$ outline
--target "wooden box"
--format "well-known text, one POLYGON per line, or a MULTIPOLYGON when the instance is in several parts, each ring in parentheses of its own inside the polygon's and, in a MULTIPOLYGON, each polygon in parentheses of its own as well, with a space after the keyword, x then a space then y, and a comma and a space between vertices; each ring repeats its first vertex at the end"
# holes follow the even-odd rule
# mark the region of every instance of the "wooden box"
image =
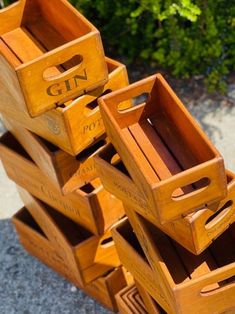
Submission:
POLYGON ((134 183, 112 144, 107 144, 95 157, 95 161, 97 170, 104 188, 119 199, 148 220, 172 238, 194 254, 199 254, 204 250, 221 234, 235 221, 235 174, 229 171, 226 172, 227 176, 227 182, 228 196, 221 201, 207 206, 196 212, 186 215, 185 217, 169 223, 161 225, 153 214, 147 201, 143 194, 134 183))
POLYGON ((127 220, 125 222, 113 229, 113 238, 121 261, 126 268, 131 272, 133 276, 161 306, 167 313, 171 314, 196 314, 200 313, 207 314, 221 314, 231 310, 235 311, 234 286, 235 267, 234 224, 204 252, 198 256, 193 255, 186 250, 169 239, 166 235, 156 228, 152 228, 150 224, 137 215, 137 219, 134 223, 136 236, 127 220), (137 241, 136 234, 140 242, 137 241))
POLYGON ((154 314, 166 314, 166 313, 156 302, 149 294, 139 283, 135 281, 135 284, 140 296, 144 303, 147 311, 147 313, 154 314))
POLYGON ((146 293, 144 289, 141 290, 142 294, 140 292, 140 285, 137 286, 137 284, 133 284, 131 285, 126 287, 117 294, 116 297, 117 302, 120 314, 154 314, 161 314, 165 313, 148 294, 149 293, 146 293), (147 301, 147 307, 146 304, 142 301, 144 300, 142 296, 143 294, 145 298, 145 301, 147 301))
POLYGON ((227 192, 226 178, 223 160, 220 155, 161 75, 157 74, 105 96, 99 99, 101 113, 106 127, 107 133, 133 179, 150 203, 152 212, 162 224, 174 220, 207 204, 221 200, 226 196, 227 192), (120 104, 124 101, 134 98, 144 93, 148 93, 147 101, 127 110, 120 109, 120 104))
POLYGON ((14 4, 0 11, 0 35, 1 45, 5 45, 10 52, 8 56, 0 54, 1 80, 4 74, 5 79, 2 82, 3 88, 7 90, 11 96, 12 100, 17 102, 18 109, 27 110, 32 117, 37 116, 48 110, 61 105, 65 101, 90 91, 106 83, 108 79, 108 75, 101 38, 97 29, 89 22, 66 0, 19 0, 14 4), (12 58, 16 61, 12 63, 12 58))
POLYGON ((33 133, 24 128, 16 122, 4 116, 3 122, 6 127, 14 136, 27 152, 43 173, 46 176, 51 180, 58 189, 60 189, 67 194, 87 184, 98 176, 93 159, 94 154, 108 141, 105 137, 75 157, 65 152, 33 133))
POLYGON ((76 265, 72 266, 71 260, 65 260, 64 255, 61 255, 61 251, 58 251, 54 245, 47 238, 40 227, 35 221, 27 209, 24 208, 14 215, 13 222, 16 228, 20 241, 26 250, 45 264, 80 288, 81 288, 88 294, 110 310, 117 311, 117 307, 115 299, 115 295, 127 285, 133 281, 130 275, 122 266, 111 270, 102 276, 83 287, 76 269, 76 265))
POLYGON ((95 236, 85 229, 54 209, 38 200, 25 190, 21 188, 19 188, 21 198, 25 206, 50 242, 56 247, 57 252, 69 263, 72 261, 77 264, 79 277, 82 283, 86 284, 102 275, 114 267, 120 266, 120 263, 110 231, 109 229, 103 236, 95 236))
MULTIPOLYGON (((105 58, 109 74, 107 84, 75 99, 67 102, 33 119, 29 115, 27 111, 19 107, 20 99, 12 97, 8 89, 5 88, 3 83, 6 78, 4 70, 0 71, 0 111, 5 114, 10 118, 19 122, 24 127, 52 143, 72 155, 76 155, 88 146, 97 141, 104 134, 105 130, 97 102, 97 97, 101 96, 102 94, 129 85, 126 67, 122 64, 109 58, 105 58)), ((12 59, 13 65, 17 62, 11 52, 6 45, 2 44, 0 39, 0 68, 1 66, 1 53, 5 58, 12 59)), ((124 107, 130 106, 130 102, 125 102, 124 107)), ((11 82, 10 85, 16 84, 16 82, 11 82)))
POLYGON ((148 313, 142 300, 135 285, 133 284, 134 285, 127 286, 116 295, 116 298, 120 314, 148 314, 148 313))
POLYGON ((8 176, 20 186, 28 191, 33 195, 62 213, 87 229, 97 235, 101 235, 120 219, 124 216, 125 212, 122 203, 104 189, 99 179, 95 179, 95 180, 72 193, 64 197, 59 190, 54 186, 32 161, 27 154, 11 134, 7 133, 0 140, 0 156, 8 176))

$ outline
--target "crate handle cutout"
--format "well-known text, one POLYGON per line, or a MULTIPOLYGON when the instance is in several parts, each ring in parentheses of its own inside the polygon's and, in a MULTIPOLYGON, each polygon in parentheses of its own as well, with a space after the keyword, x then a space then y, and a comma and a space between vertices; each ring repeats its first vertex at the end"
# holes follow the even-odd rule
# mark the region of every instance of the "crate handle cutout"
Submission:
MULTIPOLYGON (((48 82, 55 81, 53 80, 58 80, 63 78, 71 73, 75 72, 79 69, 82 64, 83 60, 83 56, 79 55, 76 55, 62 63, 56 64, 51 65, 43 71, 43 79, 48 82), (53 74, 51 74, 56 72, 52 70, 56 67, 66 70, 61 73, 53 74), (75 65, 71 66, 73 67, 68 68, 68 66, 65 67, 65 66, 68 62, 75 65)), ((87 78, 85 73, 84 79, 88 79, 87 78)), ((79 75, 79 79, 83 78, 81 74, 81 78, 79 75)), ((67 89, 70 90, 70 89, 68 85, 67 89)), ((76 80, 76 79, 75 77, 74 80, 76 80)), ((76 81, 75 81, 75 85, 76 83, 76 81)))
POLYGON ((219 209, 211 216, 210 216, 206 222, 205 227, 206 229, 210 229, 212 228, 225 217, 226 217, 229 212, 230 212, 233 207, 233 201, 231 200, 229 200, 219 209))
POLYGON ((182 187, 176 188, 173 192, 171 196, 171 199, 174 201, 180 201, 187 198, 195 195, 200 193, 206 189, 210 185, 211 181, 208 177, 204 177, 197 181, 191 182, 186 185, 182 187), (185 191, 184 193, 185 188, 190 186, 192 185, 197 186, 197 185, 201 186, 201 187, 192 191, 185 191), (181 190, 179 195, 179 190, 179 189, 183 190, 182 191, 181 190))
POLYGON ((125 106, 126 102, 128 99, 125 101, 123 101, 118 104, 118 108, 117 108, 119 113, 123 113, 123 114, 129 111, 129 110, 134 108, 135 109, 142 106, 146 104, 146 102, 150 100, 150 93, 146 92, 144 92, 136 96, 129 99, 130 101, 130 106, 126 108, 125 106))
POLYGON ((232 278, 234 279, 230 282, 227 282, 226 284, 225 280, 217 282, 218 286, 219 287, 211 288, 210 285, 209 285, 205 287, 200 291, 200 295, 203 297, 209 297, 221 292, 221 291, 229 289, 235 288, 235 281, 234 276, 231 278, 227 280, 231 280, 232 278))
POLYGON ((105 249, 109 248, 113 246, 114 246, 114 242, 112 237, 111 236, 103 240, 100 244, 101 247, 105 249))
POLYGON ((121 159, 118 153, 115 153, 115 154, 111 156, 110 164, 114 166, 120 162, 121 162, 121 159))

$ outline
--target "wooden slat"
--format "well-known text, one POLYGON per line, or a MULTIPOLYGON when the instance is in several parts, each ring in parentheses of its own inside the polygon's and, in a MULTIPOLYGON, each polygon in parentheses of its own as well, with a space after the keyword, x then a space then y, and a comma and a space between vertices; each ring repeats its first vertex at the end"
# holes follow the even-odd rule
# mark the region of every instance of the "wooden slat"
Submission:
MULTIPOLYGON (((26 63, 35 59, 43 55, 46 50, 25 28, 18 28, 6 34, 5 34, 1 37, 9 48, 13 51, 15 55, 19 58, 22 63, 26 63)), ((60 73, 61 68, 51 67, 47 70, 47 76, 52 76, 56 75, 60 73)))
POLYGON ((55 28, 54 29, 50 23, 42 17, 41 18, 37 20, 33 23, 31 23, 27 25, 27 29, 41 44, 47 50, 51 50, 56 48, 66 43, 66 41, 61 34, 57 32, 55 28))
MULTIPOLYGON (((174 245, 178 253, 183 264, 185 269, 189 275, 191 279, 194 279, 209 273, 213 270, 217 269, 218 266, 217 266, 216 262, 213 257, 208 250, 204 251, 204 252, 197 256, 191 253, 176 243, 174 243, 174 245)), ((210 289, 213 289, 218 288, 219 285, 215 283, 207 287, 210 289)))
POLYGON ((186 151, 185 148, 185 143, 182 139, 182 136, 179 135, 175 126, 172 123, 172 126, 169 125, 169 121, 165 118, 164 114, 160 114, 162 115, 157 115, 151 118, 150 119, 153 124, 154 127, 157 131, 167 143, 168 146, 172 153, 177 159, 183 170, 188 169, 198 164, 196 157, 192 155, 190 151, 186 151))
MULTIPOLYGON (((164 233, 140 216, 133 212, 131 216, 129 209, 127 215, 132 217, 129 217, 131 223, 138 237, 137 225, 136 222, 133 223, 133 218, 135 214, 135 219, 139 219, 138 220, 144 228, 143 229, 143 234, 145 237, 145 241, 150 243, 151 250, 148 250, 156 253, 156 249, 158 250, 162 258, 162 260, 166 265, 175 283, 178 284, 185 282, 189 282, 190 278, 185 270, 181 261, 177 254, 177 253, 169 238, 164 233)), ((152 252, 152 257, 150 257, 149 262, 150 262, 153 256, 154 256, 152 252)), ((147 253, 146 256, 148 258, 147 253)), ((140 241, 140 236, 139 239, 140 241)))
POLYGON ((41 47, 33 41, 31 37, 24 28, 16 28, 16 29, 3 35, 2 34, 2 38, 7 45, 17 56, 21 61, 23 63, 31 61, 38 57, 42 56, 43 54, 43 48, 41 47))
MULTIPOLYGON (((157 133, 146 119, 145 121, 131 125, 129 129, 136 142, 137 142, 142 151, 145 155, 152 167, 158 176, 160 180, 163 180, 171 177, 171 176, 181 172, 182 170, 168 150, 157 133)), ((177 195, 181 195, 183 190, 184 193, 190 192, 194 189, 190 186, 187 186, 177 190, 177 195)))

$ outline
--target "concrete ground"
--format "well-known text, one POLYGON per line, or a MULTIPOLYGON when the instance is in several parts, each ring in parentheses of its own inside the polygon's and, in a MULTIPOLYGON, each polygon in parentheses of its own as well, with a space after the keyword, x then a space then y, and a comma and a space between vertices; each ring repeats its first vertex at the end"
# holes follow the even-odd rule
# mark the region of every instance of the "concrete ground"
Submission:
MULTIPOLYGON (((59 313, 63 314, 86 313, 109 313, 91 299, 78 290, 65 280, 30 256, 20 247, 15 233, 10 222, 10 218, 14 212, 21 208, 22 204, 18 196, 14 185, 6 176, 2 166, 0 166, 0 284, 0 314, 40 314, 59 313)), ((224 157, 227 169, 235 170, 235 85, 229 86, 229 95, 230 105, 222 101, 215 102, 209 95, 203 95, 197 99, 196 103, 189 105, 189 109, 198 120, 201 125, 216 146, 221 152, 224 157)))

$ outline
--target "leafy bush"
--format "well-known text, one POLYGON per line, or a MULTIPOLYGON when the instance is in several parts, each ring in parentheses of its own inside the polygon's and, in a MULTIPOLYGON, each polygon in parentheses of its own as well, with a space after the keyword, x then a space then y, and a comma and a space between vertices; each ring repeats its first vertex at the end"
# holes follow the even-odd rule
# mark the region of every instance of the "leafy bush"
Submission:
POLYGON ((121 55, 126 57, 127 62, 133 63, 138 60, 143 60, 152 65, 156 64, 162 68, 169 69, 174 76, 186 78, 195 75, 203 75, 210 90, 219 89, 224 92, 226 88, 225 80, 228 73, 235 69, 235 2, 231 0, 131 0, 69 0, 75 6, 100 29, 106 50, 115 56, 121 55))
POLYGON ((114 1, 102 0, 72 0, 72 3, 100 28, 107 48, 109 46, 115 51, 122 55, 126 56, 131 63, 140 58, 149 63, 155 63, 166 69, 169 69, 174 76, 186 78, 193 75, 204 75, 207 84, 210 90, 219 88, 223 93, 226 88, 225 80, 228 73, 234 69, 235 62, 235 2, 232 0, 222 0, 218 1, 210 0, 127 0, 118 0, 114 1))

